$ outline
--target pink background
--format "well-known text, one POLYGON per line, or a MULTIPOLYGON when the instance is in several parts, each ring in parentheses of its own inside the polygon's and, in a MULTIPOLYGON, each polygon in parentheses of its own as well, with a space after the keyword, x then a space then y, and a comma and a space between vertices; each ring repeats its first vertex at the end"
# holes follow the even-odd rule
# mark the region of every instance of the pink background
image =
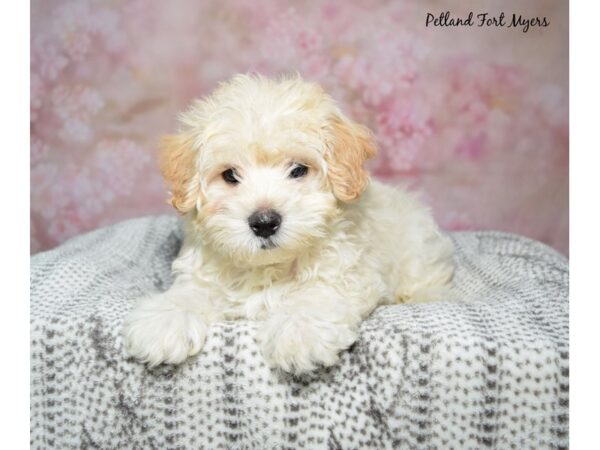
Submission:
POLYGON ((126 1, 32 0, 31 12, 31 252, 48 249, 79 233, 135 216, 168 212, 166 189, 157 170, 155 155, 159 135, 174 131, 176 114, 194 98, 209 92, 219 82, 238 72, 257 71, 270 75, 296 70, 306 78, 321 82, 348 114, 372 128, 380 144, 380 154, 370 167, 377 178, 420 189, 445 229, 497 229, 523 234, 550 244, 568 254, 568 2, 558 1, 320 1, 288 2, 273 0, 189 1, 133 0, 126 1), (447 10, 455 17, 482 12, 546 16, 551 24, 545 28, 532 28, 526 33, 514 28, 425 28, 426 12, 438 14, 447 10))

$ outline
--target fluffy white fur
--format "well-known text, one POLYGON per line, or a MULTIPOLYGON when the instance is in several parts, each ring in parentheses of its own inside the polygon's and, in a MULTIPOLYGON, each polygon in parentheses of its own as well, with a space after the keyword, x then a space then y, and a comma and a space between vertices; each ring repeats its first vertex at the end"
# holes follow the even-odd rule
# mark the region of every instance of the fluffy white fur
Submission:
POLYGON ((289 372, 300 373, 335 364, 340 352, 355 342, 360 324, 379 304, 435 299, 444 294, 453 273, 451 242, 441 234, 428 209, 411 193, 369 181, 362 163, 376 152, 370 131, 346 118, 327 94, 317 85, 292 77, 276 81, 256 76, 241 75, 222 85, 209 97, 199 101, 181 116, 182 128, 178 134, 165 139, 162 151, 162 170, 172 189, 172 204, 185 216, 186 238, 173 267, 175 282, 167 291, 141 301, 126 319, 123 331, 128 353, 150 364, 179 363, 202 349, 208 326, 217 320, 246 319, 258 321, 257 339, 269 364, 289 372), (267 239, 256 236, 249 227, 248 217, 259 209, 275 209, 283 219, 275 235, 267 239), (240 183, 233 185, 224 181, 222 173, 233 167, 240 183), (310 168, 304 177, 290 178, 290 173, 300 163, 310 168))

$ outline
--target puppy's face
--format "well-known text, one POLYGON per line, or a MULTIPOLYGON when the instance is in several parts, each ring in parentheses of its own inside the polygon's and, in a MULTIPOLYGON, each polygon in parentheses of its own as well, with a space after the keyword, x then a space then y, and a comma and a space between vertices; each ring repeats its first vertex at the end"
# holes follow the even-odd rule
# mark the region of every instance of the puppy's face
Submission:
POLYGON ((161 152, 161 168, 172 189, 172 203, 182 213, 191 215, 201 238, 217 252, 229 256, 238 263, 260 265, 292 260, 304 250, 327 238, 330 223, 338 211, 339 202, 348 202, 358 197, 366 185, 367 175, 362 166, 365 160, 374 154, 375 149, 367 129, 346 119, 320 87, 295 78, 277 82, 257 77, 239 76, 222 86, 210 97, 198 102, 182 116, 183 128, 180 134, 166 138, 161 152))

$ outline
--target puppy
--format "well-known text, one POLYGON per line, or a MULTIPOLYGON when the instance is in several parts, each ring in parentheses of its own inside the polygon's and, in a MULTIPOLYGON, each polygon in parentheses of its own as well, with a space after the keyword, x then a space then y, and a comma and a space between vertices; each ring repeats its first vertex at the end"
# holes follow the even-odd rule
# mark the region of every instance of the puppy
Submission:
POLYGON ((435 299, 443 295, 453 275, 452 246, 448 238, 441 234, 428 209, 412 194, 370 180, 362 164, 377 152, 371 131, 345 117, 333 101, 317 84, 305 82, 298 76, 275 81, 258 76, 239 75, 219 87, 210 97, 195 102, 182 116, 180 133, 164 138, 160 158, 161 169, 171 189, 173 206, 184 216, 186 231, 183 246, 173 265, 175 281, 167 291, 142 300, 125 320, 123 335, 129 353, 152 366, 162 363, 180 363, 201 350, 211 322, 244 318, 258 322, 257 340, 266 359, 272 366, 296 374, 337 363, 340 352, 356 341, 360 324, 378 305, 435 299))

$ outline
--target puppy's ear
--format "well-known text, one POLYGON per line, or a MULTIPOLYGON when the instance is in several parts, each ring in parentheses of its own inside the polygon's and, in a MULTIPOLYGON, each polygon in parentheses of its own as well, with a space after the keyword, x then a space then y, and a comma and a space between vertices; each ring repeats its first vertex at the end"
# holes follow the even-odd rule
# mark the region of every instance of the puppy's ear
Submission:
POLYGON ((328 177, 333 189, 333 193, 340 201, 349 202, 359 197, 368 183, 368 174, 363 166, 366 160, 376 155, 376 147, 372 133, 367 127, 354 123, 340 115, 336 115, 332 120, 333 139, 325 155, 325 159, 328 165, 328 177))
POLYGON ((197 173, 195 164, 197 152, 193 147, 193 138, 187 134, 165 135, 161 140, 159 155, 159 164, 161 171, 169 186, 171 193, 170 203, 182 214, 192 211, 195 207, 198 193, 197 173))

